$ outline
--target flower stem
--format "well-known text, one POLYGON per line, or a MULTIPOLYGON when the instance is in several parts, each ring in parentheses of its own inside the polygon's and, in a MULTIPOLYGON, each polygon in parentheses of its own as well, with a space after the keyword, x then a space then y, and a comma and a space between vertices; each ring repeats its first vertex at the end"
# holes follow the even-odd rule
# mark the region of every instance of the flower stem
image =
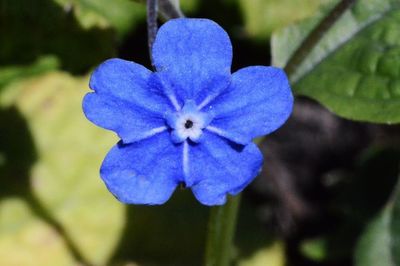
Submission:
POLYGON ((158 15, 158 0, 147 0, 147 23, 148 43, 149 53, 151 62, 154 68, 154 66, 152 54, 152 48, 158 29, 157 19, 158 15))
POLYGON ((330 12, 314 29, 304 40, 298 48, 293 54, 286 65, 285 71, 289 77, 294 73, 303 61, 309 54, 322 38, 324 35, 335 23, 342 15, 342 14, 356 2, 356 0, 341 0, 330 12))
POLYGON ((229 197, 225 205, 221 206, 211 207, 208 228, 208 236, 206 249, 205 266, 227 266, 231 263, 234 236, 240 200, 240 194, 234 197, 229 197))

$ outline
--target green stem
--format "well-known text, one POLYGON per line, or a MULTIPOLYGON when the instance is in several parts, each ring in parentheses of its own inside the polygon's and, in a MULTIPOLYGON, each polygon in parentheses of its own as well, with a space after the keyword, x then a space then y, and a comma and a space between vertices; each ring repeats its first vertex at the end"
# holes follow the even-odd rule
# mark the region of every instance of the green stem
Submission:
POLYGON ((232 256, 234 234, 235 234, 236 223, 240 200, 240 194, 234 197, 229 197, 225 205, 221 206, 211 207, 208 228, 208 234, 205 263, 206 266, 226 266, 230 264, 232 256))
POLYGON ((293 74, 304 60, 319 42, 327 31, 328 31, 343 14, 347 10, 357 1, 355 0, 341 0, 330 12, 310 33, 304 40, 298 48, 293 54, 286 65, 285 71, 289 77, 293 74))

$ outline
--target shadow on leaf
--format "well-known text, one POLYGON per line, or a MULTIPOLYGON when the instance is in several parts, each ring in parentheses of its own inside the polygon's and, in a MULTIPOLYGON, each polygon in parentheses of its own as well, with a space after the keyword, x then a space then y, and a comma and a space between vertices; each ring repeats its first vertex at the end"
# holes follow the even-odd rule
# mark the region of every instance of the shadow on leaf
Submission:
POLYGON ((30 64, 39 57, 45 55, 54 55, 60 58, 62 68, 75 74, 83 73, 93 66, 98 64, 105 59, 114 56, 115 33, 112 29, 106 28, 96 28, 84 29, 76 20, 71 9, 63 8, 52 1, 46 0, 18 0, 14 1, 0 0, 0 41, 1 45, 0 54, 0 59, 1 65, 15 64, 20 65, 30 64))
POLYGON ((69 250, 76 260, 81 262, 85 262, 85 265, 89 265, 85 261, 76 247, 60 223, 51 216, 42 206, 33 193, 31 187, 35 184, 31 184, 30 175, 31 168, 37 159, 37 153, 33 139, 25 119, 15 107, 11 107, 6 109, 0 109, 0 133, 1 131, 0 143, 0 200, 12 197, 17 197, 23 199, 28 204, 35 215, 56 230, 59 235, 63 238, 69 250))

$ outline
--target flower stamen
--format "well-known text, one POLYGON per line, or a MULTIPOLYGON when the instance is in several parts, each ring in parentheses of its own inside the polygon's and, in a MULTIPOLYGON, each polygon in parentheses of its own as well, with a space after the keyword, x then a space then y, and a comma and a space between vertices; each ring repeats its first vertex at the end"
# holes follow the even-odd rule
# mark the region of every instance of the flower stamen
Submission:
POLYGON ((172 130, 171 133, 172 140, 176 143, 181 143, 187 139, 189 139, 194 142, 199 142, 200 138, 201 138, 203 129, 211 122, 213 116, 205 112, 200 112, 195 102, 191 100, 185 102, 185 104, 181 110, 174 112, 170 112, 165 115, 166 123, 172 130))
POLYGON ((186 120, 185 125, 184 125, 186 129, 188 129, 192 128, 193 124, 194 124, 193 121, 190 120, 186 120))

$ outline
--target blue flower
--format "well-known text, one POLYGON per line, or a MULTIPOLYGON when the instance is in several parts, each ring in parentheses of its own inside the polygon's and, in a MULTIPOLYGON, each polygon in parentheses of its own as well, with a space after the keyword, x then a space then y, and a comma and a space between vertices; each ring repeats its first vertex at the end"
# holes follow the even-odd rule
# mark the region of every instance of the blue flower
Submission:
POLYGON ((139 64, 119 59, 111 59, 106 61, 95 70, 90 79, 90 88, 95 92, 88 93, 83 100, 83 110, 88 119, 99 126, 116 132, 121 139, 108 153, 101 166, 100 174, 108 189, 122 202, 136 204, 162 204, 168 200, 178 184, 182 183, 191 190, 201 203, 207 205, 220 205, 225 203, 227 194, 235 195, 243 190, 255 177, 260 171, 263 159, 262 155, 252 139, 269 133, 280 127, 287 120, 292 110, 293 98, 285 72, 277 68, 262 66, 247 67, 231 74, 232 48, 228 34, 215 22, 205 19, 175 19, 167 22, 159 29, 152 51, 156 72, 152 72, 139 64))

